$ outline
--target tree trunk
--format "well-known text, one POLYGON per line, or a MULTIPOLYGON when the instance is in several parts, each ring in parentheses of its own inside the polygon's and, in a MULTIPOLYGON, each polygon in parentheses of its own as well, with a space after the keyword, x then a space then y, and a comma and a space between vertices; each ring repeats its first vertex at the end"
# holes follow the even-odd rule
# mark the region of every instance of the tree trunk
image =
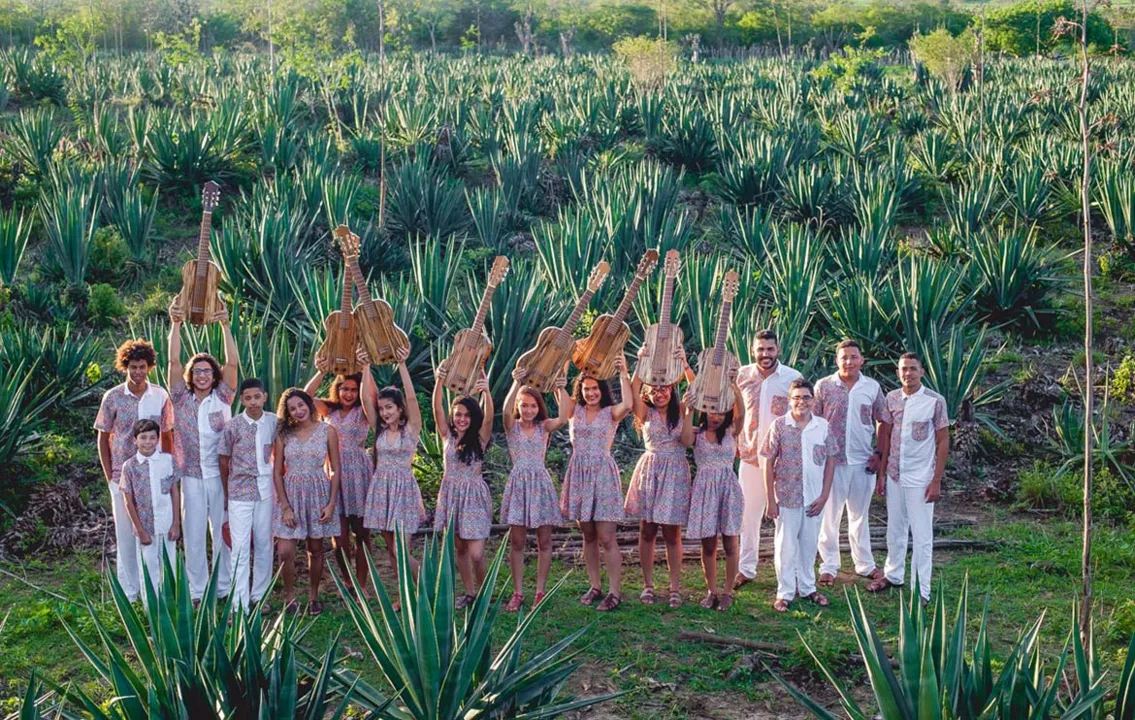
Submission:
POLYGON ((436 24, 429 24, 429 32, 431 44, 431 53, 435 55, 437 54, 436 45, 436 24))
POLYGON ((1081 210, 1083 218, 1083 268, 1085 327, 1084 347, 1085 355, 1085 386, 1084 399, 1085 429, 1083 445, 1084 467, 1083 492, 1082 585, 1082 599, 1080 619, 1081 640, 1087 645, 1091 622, 1093 598, 1091 557, 1093 528, 1092 501, 1093 484, 1094 386, 1093 347, 1092 249, 1090 189, 1091 157, 1090 132, 1087 116, 1087 101, 1090 72, 1087 33, 1089 14, 1087 0, 1082 0, 1082 13, 1080 25, 1081 77, 1081 88, 1078 108, 1083 158, 1081 185, 1081 210))

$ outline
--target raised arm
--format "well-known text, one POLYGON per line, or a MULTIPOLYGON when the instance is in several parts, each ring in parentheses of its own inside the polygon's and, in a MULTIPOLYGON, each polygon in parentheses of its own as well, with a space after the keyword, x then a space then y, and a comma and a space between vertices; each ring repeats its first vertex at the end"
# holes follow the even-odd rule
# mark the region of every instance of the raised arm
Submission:
POLYGON ((622 421, 633 410, 635 399, 635 392, 631 384, 627 369, 625 358, 621 356, 615 360, 615 365, 620 377, 621 395, 621 402, 612 408, 612 417, 615 423, 622 421))
POLYGON ((407 347, 398 358, 398 368, 403 388, 403 392, 406 408, 407 428, 411 435, 416 437, 420 432, 422 425, 422 415, 411 377, 406 362, 410 352, 407 347))
POLYGON ((444 403, 444 382, 446 375, 446 371, 440 367, 435 370, 435 385, 431 395, 432 407, 436 429, 439 436, 443 441, 450 436, 451 432, 444 403))
POLYGON ((239 352, 231 328, 228 310, 222 309, 217 312, 216 319, 221 325, 224 339, 225 357, 225 363, 222 370, 222 378, 224 383, 233 390, 237 390, 239 365, 239 352))
POLYGON ((735 437, 739 436, 744 427, 745 415, 745 408, 741 392, 734 377, 732 384, 732 388, 734 393, 733 418, 733 422, 731 430, 735 437))
POLYGON ((168 336, 167 349, 167 386, 171 388, 183 377, 183 364, 181 358, 181 339, 180 332, 184 317, 184 312, 180 305, 179 296, 175 296, 169 307, 169 315, 171 322, 168 336))
POLYGON ((557 403, 557 416, 553 418, 549 417, 544 421, 543 426, 546 433, 551 433, 566 425, 569 419, 574 412, 574 402, 566 392, 566 374, 556 380, 554 392, 557 403))
POLYGON ((691 389, 688 388, 682 400, 683 420, 680 441, 683 446, 688 448, 693 446, 695 441, 695 431, 693 421, 694 414, 693 403, 693 394, 691 389))
POLYGON ((506 433, 510 433, 515 425, 516 419, 510 409, 515 407, 516 399, 519 393, 521 385, 521 381, 526 373, 523 369, 518 368, 513 370, 513 382, 507 394, 502 407, 502 423, 506 433))
POLYGON ((477 383, 476 388, 480 393, 481 397, 481 405, 484 416, 479 435, 483 447, 488 447, 492 437, 493 420, 495 409, 488 381, 483 373, 481 377, 477 383))
POLYGON ((359 400, 371 431, 379 434, 383 431, 378 425, 379 419, 377 411, 377 390, 369 364, 364 369, 360 391, 359 400))
POLYGON ((327 359, 321 356, 317 356, 315 360, 316 372, 306 384, 303 389, 313 400, 316 410, 317 415, 323 417, 329 414, 330 409, 325 400, 316 397, 316 394, 328 369, 328 364, 327 359))

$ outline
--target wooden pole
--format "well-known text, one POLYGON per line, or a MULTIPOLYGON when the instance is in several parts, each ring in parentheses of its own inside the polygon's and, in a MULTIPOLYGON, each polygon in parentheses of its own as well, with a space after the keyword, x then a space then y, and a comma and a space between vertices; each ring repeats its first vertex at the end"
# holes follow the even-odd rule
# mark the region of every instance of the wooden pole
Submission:
POLYGON ((1093 488, 1094 384, 1093 350, 1092 237, 1090 193, 1091 159, 1090 130, 1087 117, 1087 101, 1090 76, 1090 62, 1088 52, 1088 0, 1081 0, 1082 15, 1080 25, 1081 85, 1078 109, 1083 159, 1081 186, 1081 208, 1083 223, 1083 270, 1085 327, 1084 346, 1085 356, 1084 429, 1083 449, 1084 465, 1083 488, 1082 577, 1082 600, 1080 620, 1080 632, 1082 640, 1087 647, 1091 620, 1093 599, 1091 554, 1093 530, 1092 496, 1093 488))

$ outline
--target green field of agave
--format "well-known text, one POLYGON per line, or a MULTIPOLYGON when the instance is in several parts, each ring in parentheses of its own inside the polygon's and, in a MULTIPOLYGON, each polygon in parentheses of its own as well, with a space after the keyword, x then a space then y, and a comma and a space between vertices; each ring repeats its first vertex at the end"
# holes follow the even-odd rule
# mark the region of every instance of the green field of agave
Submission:
MULTIPOLYGON (((860 341, 874 377, 894 388, 894 358, 908 348, 926 358, 928 384, 944 396, 953 423, 947 506, 961 516, 997 512, 1006 523, 1027 507, 1030 523, 1077 511, 1076 476, 1082 466, 1082 294, 1079 217, 1082 158, 1076 64, 1052 59, 997 60, 955 89, 902 59, 852 51, 823 60, 772 59, 680 65, 661 82, 645 82, 612 57, 343 59, 314 73, 269 69, 268 58, 231 54, 186 61, 140 54, 64 69, 30 50, 1 53, 3 132, 0 143, 0 488, 0 563, 61 563, 77 549, 102 551, 109 516, 90 429, 100 393, 115 382, 112 349, 126 336, 151 339, 164 363, 167 306, 196 245, 201 185, 214 179, 224 186, 210 241, 241 355, 241 375, 264 378, 273 397, 310 377, 324 317, 338 307, 344 273, 330 230, 344 222, 362 238, 361 262, 373 295, 387 299, 414 346, 408 365, 422 394, 456 331, 471 324, 493 256, 509 255, 513 271, 494 294, 486 328, 495 343, 488 374, 499 407, 516 361, 543 328, 566 320, 595 262, 607 260, 613 268, 577 333, 585 335, 596 313, 613 311, 646 247, 682 251, 675 309, 692 354, 713 343, 722 274, 733 268, 742 276, 728 346, 745 363, 754 332, 769 325, 781 332, 784 361, 814 378, 831 371, 833 343, 845 336, 860 341)), ((1094 59, 1088 94, 1093 156, 1091 190, 1100 314, 1096 321, 1104 410, 1096 419, 1102 517, 1121 531, 1135 505, 1131 401, 1135 400, 1131 282, 1135 275, 1135 68, 1125 59, 1094 59)), ((1123 609, 1124 550, 1106 558, 1099 617, 1110 621, 1123 609)), ((661 305, 662 276, 655 272, 629 318, 634 349, 661 305)), ((429 507, 441 474, 441 448, 428 432, 415 466, 429 507)), ((994 609, 1004 636, 1040 613, 1023 595, 1012 609, 994 609)), ((840 603, 829 613, 847 641, 831 650, 845 665, 855 640, 840 603)), ((222 351, 220 331, 187 330, 187 349, 222 351)), ((495 503, 507 472, 507 454, 499 444, 489 455, 495 503)), ((627 426, 615 444, 627 471, 642 442, 627 426)), ((713 689, 756 702, 743 680, 720 678, 713 689)), ((0 680, 0 697, 15 697, 29 668, 15 664, 10 687, 0 680)), ((1078 581, 1065 577, 1050 602, 1067 608, 1078 581)), ((1126 634, 1110 638, 1108 666, 1119 668, 1126 634)), ((548 454, 554 477, 563 468, 565 437, 548 454)), ((615 671, 601 653, 587 661, 600 676, 615 671)), ((960 583, 967 556, 958 556, 952 578, 960 583)), ((814 667, 803 653, 786 667, 814 667)), ((638 682, 616 674, 614 690, 638 682)))

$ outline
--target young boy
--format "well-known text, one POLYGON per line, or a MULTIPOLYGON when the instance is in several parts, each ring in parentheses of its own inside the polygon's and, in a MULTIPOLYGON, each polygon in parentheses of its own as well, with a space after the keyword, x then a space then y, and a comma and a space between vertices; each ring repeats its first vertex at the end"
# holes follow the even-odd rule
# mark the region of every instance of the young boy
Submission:
MULTIPOLYGON (((240 398, 244 411, 226 424, 220 440, 218 454, 232 544, 231 571, 235 600, 243 611, 248 609, 250 596, 249 585, 250 543, 255 562, 252 573, 251 603, 258 604, 267 591, 272 576, 273 562, 273 444, 275 439, 277 418, 275 414, 263 411, 267 396, 262 381, 253 378, 245 380, 239 387, 240 398)), ((266 603, 261 609, 266 614, 272 611, 266 603)))
POLYGON ((890 437, 889 447, 885 448, 878 474, 875 493, 886 496, 888 514, 887 535, 888 552, 883 577, 868 584, 867 590, 877 592, 903 584, 909 535, 914 538, 911 564, 912 586, 917 586, 924 604, 930 601, 933 538, 933 515, 935 502, 939 499, 949 446, 949 421, 944 397, 922 386, 923 367, 919 356, 908 352, 900 357, 897 372, 902 387, 887 394, 883 420, 878 434, 890 437))
POLYGON ((149 419, 142 419, 134 424, 132 433, 137 452, 123 463, 120 480, 120 490, 137 538, 137 560, 140 573, 139 586, 143 588, 142 598, 145 603, 144 585, 146 571, 155 592, 161 588, 163 575, 163 554, 173 565, 177 550, 176 542, 181 535, 179 487, 171 455, 158 450, 160 431, 158 423, 149 419))
POLYGON ((115 369, 126 375, 126 382, 115 386, 104 394, 94 425, 98 435, 98 447, 101 465, 111 496, 116 542, 116 569, 119 582, 130 601, 136 601, 140 595, 137 539, 120 490, 121 473, 124 462, 136 453, 133 428, 138 419, 151 419, 159 424, 162 448, 168 452, 172 448, 173 408, 166 390, 147 381, 148 373, 156 366, 157 360, 153 346, 147 341, 135 339, 125 342, 116 349, 115 369))
POLYGON ((766 516, 775 522, 775 566, 777 578, 777 591, 773 606, 777 612, 786 612, 790 603, 799 595, 821 606, 829 605, 827 598, 815 589, 815 567, 821 513, 830 493, 838 450, 826 420, 811 413, 814 397, 812 383, 799 377, 791 382, 788 390, 789 414, 777 418, 771 423, 759 453, 765 458, 764 477, 768 501, 766 516))

